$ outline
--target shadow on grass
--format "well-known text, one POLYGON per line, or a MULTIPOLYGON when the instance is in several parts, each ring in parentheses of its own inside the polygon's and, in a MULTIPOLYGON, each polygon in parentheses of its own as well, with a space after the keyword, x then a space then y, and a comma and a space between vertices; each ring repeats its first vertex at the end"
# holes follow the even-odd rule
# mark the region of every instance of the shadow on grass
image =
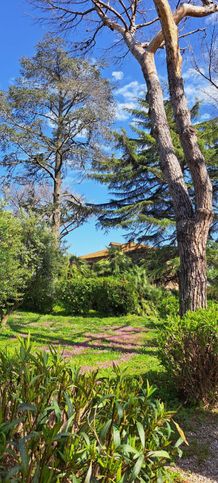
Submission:
MULTIPOLYGON (((148 341, 149 346, 138 346, 135 344, 130 343, 131 347, 125 347, 125 341, 111 341, 107 336, 102 338, 100 343, 98 338, 96 338, 94 334, 92 335, 85 336, 85 334, 78 333, 73 335, 74 339, 83 336, 87 339, 84 341, 72 341, 68 339, 62 338, 58 336, 40 334, 42 333, 32 332, 31 337, 32 341, 36 343, 43 344, 58 346, 65 346, 73 348, 79 347, 87 349, 98 350, 107 350, 116 353, 116 352, 135 355, 140 354, 155 355, 156 349, 151 345, 151 341, 148 341)), ((11 322, 10 325, 11 330, 12 330, 19 335, 26 336, 28 335, 28 332, 24 332, 24 328, 22 324, 11 322)), ((10 335, 9 333, 8 338, 15 338, 14 334, 10 335)), ((134 334, 134 327, 133 332, 134 334)))
POLYGON ((55 311, 57 310, 52 311, 49 315, 57 317, 58 316, 64 316, 70 318, 94 319, 101 319, 99 320, 109 319, 113 318, 118 320, 121 319, 131 316, 132 317, 140 318, 144 318, 145 320, 145 325, 147 328, 154 329, 158 328, 160 326, 160 322, 151 320, 150 319, 146 319, 147 315, 141 315, 141 316, 134 314, 130 314, 116 315, 112 313, 106 314, 92 310, 88 313, 80 314, 81 315, 71 314, 63 309, 59 309, 59 310, 55 311))

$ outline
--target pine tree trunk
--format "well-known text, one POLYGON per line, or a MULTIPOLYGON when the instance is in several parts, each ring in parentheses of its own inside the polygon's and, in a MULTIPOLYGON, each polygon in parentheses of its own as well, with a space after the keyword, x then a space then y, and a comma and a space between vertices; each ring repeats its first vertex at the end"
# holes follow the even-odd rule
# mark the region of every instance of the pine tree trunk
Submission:
POLYGON ((56 145, 55 168, 54 184, 53 199, 53 230, 56 240, 60 240, 61 218, 61 199, 62 177, 62 165, 63 159, 62 154, 63 132, 63 107, 64 103, 62 90, 61 87, 59 91, 58 114, 57 130, 56 141, 56 145))
POLYGON ((188 309, 194 311, 199 308, 203 308, 207 307, 207 273, 206 248, 208 233, 211 221, 209 216, 204 216, 199 219, 188 220, 187 222, 177 224, 177 236, 180 261, 179 281, 180 291, 180 315, 183 315, 188 309))
MULTIPOLYGON (((207 303, 207 278, 206 247, 207 239, 212 217, 211 206, 211 187, 205 166, 199 163, 199 156, 196 162, 192 152, 197 149, 195 144, 191 150, 192 158, 194 158, 195 168, 198 164, 198 169, 191 168, 191 172, 195 171, 194 182, 195 189, 199 191, 197 195, 198 209, 196 212, 192 205, 183 176, 180 164, 175 154, 168 123, 165 111, 162 90, 155 66, 154 57, 151 53, 143 54, 143 58, 136 56, 140 62, 141 66, 146 82, 148 90, 148 97, 151 119, 153 127, 153 134, 157 141, 159 150, 161 166, 168 184, 174 207, 177 229, 177 236, 180 260, 180 314, 182 315, 188 310, 206 307, 207 303), (202 184, 207 189, 203 196, 202 184), (199 198, 203 199, 203 203, 199 204, 199 198)), ((193 136, 193 132, 189 130, 189 135, 193 136)), ((184 118, 188 111, 184 113, 184 118)))
POLYGON ((170 95, 177 127, 186 161, 190 171, 193 183, 195 198, 195 212, 194 216, 185 218, 187 219, 179 222, 177 216, 177 236, 180 259, 180 311, 182 316, 188 310, 206 307, 207 303, 207 282, 206 245, 210 226, 213 217, 212 206, 212 185, 210 181, 204 156, 199 147, 196 133, 191 122, 191 117, 184 89, 184 85, 182 75, 182 59, 179 46, 178 37, 178 29, 170 6, 168 0, 155 0, 157 11, 160 18, 166 49, 167 65, 170 95))
POLYGON ((53 201, 53 221, 52 219, 53 232, 55 236, 56 239, 59 239, 60 235, 61 219, 61 175, 60 171, 56 174, 54 182, 53 201))

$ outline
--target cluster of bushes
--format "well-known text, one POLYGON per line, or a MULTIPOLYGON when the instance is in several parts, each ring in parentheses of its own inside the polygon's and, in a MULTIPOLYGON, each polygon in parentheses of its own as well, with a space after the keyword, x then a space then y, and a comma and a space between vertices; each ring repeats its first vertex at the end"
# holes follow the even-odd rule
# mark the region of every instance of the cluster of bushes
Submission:
POLYGON ((80 277, 69 279, 59 284, 59 299, 64 308, 68 313, 76 315, 81 314, 86 314, 91 310, 96 310, 100 313, 111 315, 123 315, 129 313, 135 313, 137 309, 137 295, 133 285, 129 280, 112 277, 101 277, 85 278, 80 277))
POLYGON ((68 314, 77 315, 83 315, 89 313, 90 310, 95 310, 100 313, 107 315, 122 315, 134 313, 140 315, 167 317, 169 315, 177 315, 179 307, 178 298, 177 296, 149 284, 145 271, 137 267, 131 273, 127 273, 119 276, 96 276, 92 273, 88 278, 81 275, 70 274, 70 276, 60 279, 57 288, 57 294, 56 298, 68 314))
POLYGON ((116 369, 113 379, 100 379, 97 373, 83 374, 72 370, 53 348, 50 353, 41 352, 37 353, 31 351, 30 341, 26 339, 21 342, 20 350, 12 357, 0 352, 0 411, 1 415, 0 428, 1 441, 0 448, 0 481, 38 481, 61 482, 70 481, 74 482, 109 481, 113 482, 152 481, 172 481, 171 475, 165 467, 177 456, 181 454, 180 445, 185 439, 182 431, 172 418, 173 414, 165 409, 164 404, 154 398, 154 387, 146 386, 141 379, 127 378, 116 369))
POLYGON ((175 389, 180 397, 185 401, 191 403, 197 403, 202 402, 207 404, 217 402, 218 392, 218 307, 215 302, 210 308, 197 310, 196 312, 187 312, 185 316, 181 318, 178 317, 170 318, 160 334, 160 358, 171 379, 175 384, 175 389))

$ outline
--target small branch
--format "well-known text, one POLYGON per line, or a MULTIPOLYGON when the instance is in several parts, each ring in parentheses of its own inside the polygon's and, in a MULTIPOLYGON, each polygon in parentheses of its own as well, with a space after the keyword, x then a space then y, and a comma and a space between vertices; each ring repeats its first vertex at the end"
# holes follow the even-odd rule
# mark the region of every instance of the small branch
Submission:
POLYGON ((159 22, 159 17, 156 17, 156 18, 147 22, 140 24, 136 25, 136 30, 149 26, 157 22, 158 20, 159 22))
POLYGON ((199 32, 203 32, 207 29, 205 28, 200 28, 196 29, 181 35, 178 37, 179 39, 184 38, 188 36, 192 35, 199 32))

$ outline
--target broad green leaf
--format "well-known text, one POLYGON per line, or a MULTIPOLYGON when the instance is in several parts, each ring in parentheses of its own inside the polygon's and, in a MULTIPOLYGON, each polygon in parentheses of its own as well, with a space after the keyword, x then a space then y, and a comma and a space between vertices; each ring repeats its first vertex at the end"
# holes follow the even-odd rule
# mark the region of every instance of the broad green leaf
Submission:
POLYGON ((90 483, 92 474, 92 462, 91 462, 87 473, 86 476, 86 477, 84 481, 84 483, 90 483))
POLYGON ((142 453, 137 460, 135 464, 131 475, 133 481, 134 480, 136 479, 134 478, 137 478, 141 470, 144 460, 144 456, 142 453))
POLYGON ((144 449, 145 446, 145 433, 144 429, 142 425, 138 420, 136 423, 138 431, 142 446, 143 446, 144 449))
POLYGON ((101 440, 105 440, 107 434, 110 428, 112 423, 112 419, 109 419, 106 423, 102 429, 100 433, 100 438, 101 440))
POLYGON ((164 450, 158 450, 156 451, 150 451, 148 454, 149 457, 162 458, 171 459, 171 458, 168 452, 164 450))

